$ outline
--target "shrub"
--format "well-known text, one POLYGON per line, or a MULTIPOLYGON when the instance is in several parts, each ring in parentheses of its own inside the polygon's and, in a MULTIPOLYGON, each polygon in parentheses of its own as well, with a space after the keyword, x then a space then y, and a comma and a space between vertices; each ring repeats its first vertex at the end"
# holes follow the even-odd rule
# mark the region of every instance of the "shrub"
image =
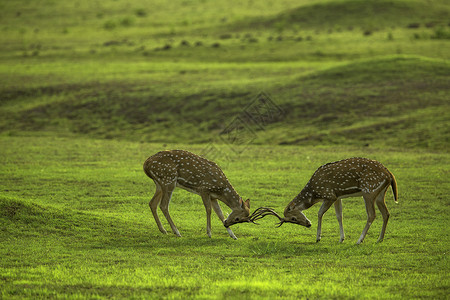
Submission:
POLYGON ((135 11, 135 15, 139 17, 145 17, 147 16, 147 12, 142 8, 137 9, 135 11))
POLYGON ((134 23, 134 19, 130 17, 126 17, 124 18, 120 21, 120 25, 126 27, 132 26, 134 23))
POLYGON ((180 43, 180 46, 190 46, 190 43, 188 41, 184 40, 183 39, 180 43))
POLYGON ((114 21, 110 20, 106 21, 103 25, 103 28, 107 30, 111 30, 115 29, 117 25, 116 24, 114 21))
POLYGON ((443 27, 440 27, 434 30, 434 34, 430 37, 433 39, 450 39, 450 31, 445 30, 443 27))
POLYGON ((418 28, 420 27, 420 23, 412 23, 408 25, 407 28, 413 29, 418 28))
POLYGON ((232 38, 232 34, 228 33, 223 33, 225 34, 222 34, 218 37, 221 39, 230 39, 232 38))

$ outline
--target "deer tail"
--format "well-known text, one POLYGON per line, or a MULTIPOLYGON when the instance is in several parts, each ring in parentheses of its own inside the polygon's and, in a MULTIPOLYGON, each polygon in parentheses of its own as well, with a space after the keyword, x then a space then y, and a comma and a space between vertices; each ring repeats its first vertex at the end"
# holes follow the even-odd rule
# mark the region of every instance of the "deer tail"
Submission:
POLYGON ((398 203, 398 192, 397 183, 394 175, 389 171, 389 172, 391 176, 391 185, 394 197, 395 204, 396 203, 398 203))

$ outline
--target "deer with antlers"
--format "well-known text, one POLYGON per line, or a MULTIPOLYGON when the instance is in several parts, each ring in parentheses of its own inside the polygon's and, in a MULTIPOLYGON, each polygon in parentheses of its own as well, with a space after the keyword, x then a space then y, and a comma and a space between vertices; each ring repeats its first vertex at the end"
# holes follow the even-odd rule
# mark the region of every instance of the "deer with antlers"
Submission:
POLYGON ((233 232, 229 227, 234 224, 245 222, 251 222, 250 207, 250 200, 248 199, 244 202, 232 186, 223 172, 217 164, 204 158, 187 151, 181 150, 165 150, 157 153, 146 160, 143 167, 146 175, 152 179, 156 185, 156 190, 154 195, 149 204, 154 218, 160 231, 165 234, 167 233, 162 225, 157 213, 158 204, 174 234, 180 237, 179 231, 172 220, 169 213, 169 204, 171 200, 173 190, 178 187, 201 196, 204 205, 206 209, 207 219, 207 235, 211 238, 211 206, 233 239, 237 239, 233 232), (232 211, 226 220, 217 200, 224 202, 232 211))
POLYGON ((317 243, 321 240, 322 217, 327 210, 334 204, 336 215, 340 229, 340 242, 343 242, 345 236, 343 227, 342 198, 363 196, 367 214, 367 222, 357 243, 360 244, 364 239, 371 225, 375 218, 375 202, 382 215, 383 219, 382 229, 378 241, 381 242, 384 238, 386 228, 390 214, 385 203, 385 194, 390 185, 392 189, 396 204, 398 197, 397 184, 394 175, 378 161, 362 158, 350 158, 339 161, 326 164, 318 168, 304 188, 287 206, 284 211, 284 218, 280 217, 273 209, 265 208, 260 208, 251 216, 251 221, 255 221, 268 215, 273 215, 279 218, 280 222, 278 227, 285 223, 292 223, 309 227, 311 226, 311 222, 305 216, 302 211, 321 201, 324 201, 318 213, 317 243))

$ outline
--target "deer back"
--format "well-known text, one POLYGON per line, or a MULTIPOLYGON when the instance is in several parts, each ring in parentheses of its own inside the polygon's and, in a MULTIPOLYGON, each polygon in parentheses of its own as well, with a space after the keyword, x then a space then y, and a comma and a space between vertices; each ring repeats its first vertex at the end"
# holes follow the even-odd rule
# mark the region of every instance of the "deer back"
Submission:
POLYGON ((360 158, 356 157, 326 164, 317 169, 298 197, 301 198, 338 198, 360 193, 371 193, 375 191, 382 185, 388 182, 391 183, 392 175, 380 162, 364 158, 360 158))
POLYGON ((148 158, 144 164, 144 170, 146 174, 160 185, 166 185, 174 183, 178 186, 198 194, 206 191, 218 194, 235 192, 224 173, 217 164, 204 158, 184 150, 166 150, 158 153, 148 158))

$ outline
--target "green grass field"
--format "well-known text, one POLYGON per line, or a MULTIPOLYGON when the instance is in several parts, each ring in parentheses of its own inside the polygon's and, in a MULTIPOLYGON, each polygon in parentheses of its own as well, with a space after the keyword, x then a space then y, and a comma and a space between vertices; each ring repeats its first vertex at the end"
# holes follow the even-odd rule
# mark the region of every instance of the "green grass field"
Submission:
POLYGON ((346 0, 222 1, 136 1, 21 1, 0 2, 0 283, 1 299, 126 299, 275 299, 447 299, 450 288, 448 252, 450 231, 449 213, 450 65, 450 5, 445 1, 407 0, 379 1, 346 0), (182 190, 175 190, 171 206, 172 216, 183 237, 160 234, 147 205, 156 187, 141 169, 145 159, 158 151, 176 148, 190 150, 218 162, 241 197, 251 199, 252 210, 267 205, 281 213, 320 165, 356 155, 379 160, 395 174, 399 188, 399 204, 395 204, 390 189, 385 200, 391 213, 384 243, 376 243, 383 222, 379 211, 363 244, 355 245, 367 219, 364 204, 361 198, 343 199, 346 240, 340 245, 338 224, 332 209, 324 215, 322 241, 315 243, 318 204, 304 212, 314 225, 310 229, 290 224, 275 229, 276 218, 267 217, 258 224, 239 224, 232 227, 239 240, 232 240, 216 216, 212 216, 212 238, 207 238, 205 211, 200 197, 182 190), (260 93, 271 99, 276 115, 258 122, 244 113, 256 108, 260 93))
MULTIPOLYGON (((362 245, 355 245, 366 219, 363 199, 353 198, 344 201, 344 220, 347 237, 343 244, 338 244, 339 232, 333 211, 325 214, 323 240, 315 244, 315 230, 289 224, 277 229, 274 225, 276 220, 268 217, 261 221, 261 225, 241 224, 233 228, 239 239, 235 241, 231 239, 217 218, 212 219, 212 238, 207 238, 205 213, 200 197, 177 189, 173 197, 172 215, 183 237, 178 239, 172 234, 165 236, 158 231, 148 207, 154 184, 142 174, 141 165, 147 154, 161 149, 162 145, 85 139, 46 138, 1 138, 8 146, 2 158, 2 239, 1 256, 2 292, 4 298, 41 297, 96 298, 108 297, 155 298, 276 298, 445 298, 448 290, 448 254, 449 236, 447 199, 449 162, 447 154, 392 150, 369 150, 348 147, 328 148, 285 146, 251 146, 237 160, 231 160, 224 170, 240 194, 251 199, 253 206, 269 205, 280 211, 298 192, 321 162, 353 155, 363 155, 383 161, 396 175, 399 185, 400 197, 398 206, 394 204, 391 191, 387 195, 387 204, 392 214, 384 243, 376 244, 382 222, 379 215, 362 245)), ((315 224, 318 205, 305 212, 315 224)), ((201 151, 201 145, 175 145, 193 151, 201 151)))

